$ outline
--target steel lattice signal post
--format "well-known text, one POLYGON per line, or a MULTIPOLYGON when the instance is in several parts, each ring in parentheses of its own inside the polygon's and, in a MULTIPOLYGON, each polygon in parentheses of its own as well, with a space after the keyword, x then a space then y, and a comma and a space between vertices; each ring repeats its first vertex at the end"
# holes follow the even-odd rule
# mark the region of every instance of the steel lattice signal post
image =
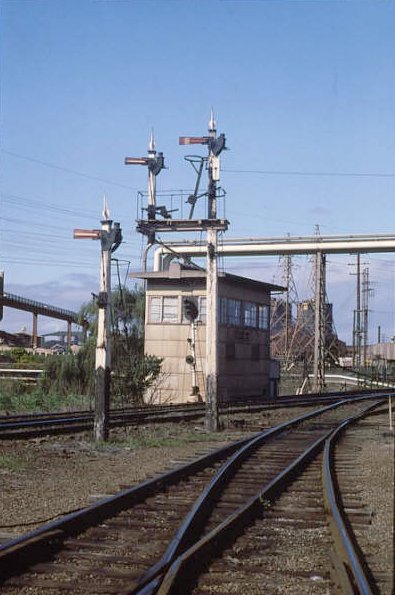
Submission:
POLYGON ((111 337, 110 333, 111 281, 111 255, 119 246, 122 240, 122 234, 119 223, 112 223, 106 204, 103 211, 102 230, 89 230, 75 229, 73 235, 74 239, 92 239, 101 241, 100 281, 99 294, 97 299, 98 309, 98 327, 95 360, 95 403, 94 436, 96 441, 108 441, 109 432, 110 387, 111 373, 111 337))

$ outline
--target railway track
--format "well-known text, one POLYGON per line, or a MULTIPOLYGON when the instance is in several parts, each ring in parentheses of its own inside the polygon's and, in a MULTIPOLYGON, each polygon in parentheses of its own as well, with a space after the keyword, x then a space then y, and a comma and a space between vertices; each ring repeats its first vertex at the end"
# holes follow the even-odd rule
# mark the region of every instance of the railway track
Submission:
MULTIPOLYGON (((395 593, 394 563, 395 557, 394 526, 395 499, 394 434, 388 430, 388 417, 384 411, 379 415, 372 415, 362 419, 344 432, 336 432, 331 442, 325 446, 324 477, 325 481, 333 480, 333 485, 328 492, 326 507, 330 513, 329 518, 334 520, 333 505, 329 498, 332 491, 332 497, 343 512, 343 522, 353 530, 350 537, 351 545, 346 542, 342 543, 337 524, 332 521, 331 526, 334 538, 341 546, 335 559, 337 567, 344 572, 351 564, 362 568, 362 574, 367 574, 373 592, 389 595, 395 593), (376 469, 381 466, 386 469, 387 480, 383 485, 383 474, 376 469), (350 554, 354 545, 357 557, 353 559, 350 554), (382 502, 379 507, 376 502, 382 502)), ((356 585, 360 592, 368 592, 368 585, 362 582, 356 585)))
MULTIPOLYGON (((31 414, 27 415, 16 415, 0 417, 0 439, 25 438, 43 435, 51 435, 89 431, 93 429, 94 415, 93 411, 74 411, 72 412, 31 414)), ((187 405, 157 406, 120 409, 113 409, 110 413, 110 424, 112 428, 121 426, 145 423, 155 423, 198 419, 204 415, 204 409, 202 405, 187 405)))
MULTIPOLYGON (((89 431, 93 430, 94 412, 85 410, 68 412, 8 415, 0 416, 0 439, 27 438, 32 437, 89 431)), ((110 426, 114 428, 130 425, 167 422, 190 421, 201 419, 205 414, 205 404, 185 404, 183 405, 161 405, 125 408, 121 409, 112 409, 110 413, 110 426)), ((361 392, 353 393, 331 393, 324 395, 317 395, 281 397, 274 400, 259 402, 255 400, 224 404, 220 405, 220 413, 225 416, 239 413, 246 414, 270 409, 300 407, 308 407, 332 403, 344 399, 360 398, 361 392)), ((368 393, 372 395, 379 395, 388 394, 389 391, 368 393)))
MULTIPOLYGON (((288 578, 293 585, 293 590, 279 592, 295 593, 295 579, 327 589, 335 588, 328 570, 329 564, 321 562, 329 557, 317 544, 331 541, 326 524, 326 513, 321 494, 320 463, 317 459, 329 438, 339 426, 380 405, 380 400, 370 404, 364 399, 329 405, 215 452, 169 473, 156 478, 45 526, 0 547, 0 575, 3 580, 2 593, 59 593, 70 590, 74 593, 187 593, 195 589, 197 593, 241 593, 249 589, 251 593, 261 593, 248 569, 262 567, 261 558, 268 556, 270 570, 275 560, 285 561, 289 555, 286 538, 277 540, 279 526, 307 526, 310 551, 316 552, 318 561, 312 560, 312 570, 289 569, 288 578), (266 532, 257 533, 257 524, 267 523, 266 532), (222 591, 217 585, 229 574, 229 580, 222 591), (208 576, 200 574, 212 560, 208 576), (234 549, 230 555, 222 552, 231 545, 234 549), (259 551, 257 560, 250 553, 259 551), (236 575, 236 571, 244 572, 244 577, 236 575), (307 473, 301 473, 309 465, 307 473)), ((300 532, 291 530, 287 538, 300 532)))

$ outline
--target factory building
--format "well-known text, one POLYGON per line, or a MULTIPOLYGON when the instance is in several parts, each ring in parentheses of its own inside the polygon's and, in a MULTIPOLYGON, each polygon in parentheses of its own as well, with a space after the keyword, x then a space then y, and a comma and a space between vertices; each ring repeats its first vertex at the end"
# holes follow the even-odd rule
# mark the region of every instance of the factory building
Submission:
MULTIPOLYGON (((147 396, 147 400, 158 403, 179 403, 194 400, 205 400, 206 302, 206 272, 201 269, 191 268, 172 262, 168 270, 133 274, 133 277, 146 279, 145 353, 163 358, 162 373, 158 383, 147 396), (196 310, 193 322, 189 311, 191 307, 196 310)), ((224 402, 246 398, 267 398, 276 396, 279 377, 279 366, 270 356, 270 308, 271 292, 285 291, 282 287, 222 272, 218 279, 218 348, 219 352, 218 377, 218 400, 224 402)))
MULTIPOLYGON (((305 300, 298 304, 297 305, 297 317, 296 324, 299 328, 303 328, 305 333, 314 334, 315 324, 315 304, 314 300, 305 300)), ((325 334, 326 338, 330 337, 334 334, 333 325, 333 304, 329 303, 325 303, 324 306, 325 334)))

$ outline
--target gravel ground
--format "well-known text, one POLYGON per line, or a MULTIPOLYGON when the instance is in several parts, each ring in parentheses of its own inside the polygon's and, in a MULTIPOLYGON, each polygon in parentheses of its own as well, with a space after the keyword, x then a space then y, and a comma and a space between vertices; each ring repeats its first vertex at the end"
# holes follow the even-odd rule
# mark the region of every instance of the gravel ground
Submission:
MULTIPOLYGON (((124 486, 134 485, 176 463, 174 462, 195 455, 204 449, 218 448, 224 442, 187 442, 176 445, 165 445, 175 437, 159 440, 160 447, 146 446, 118 446, 112 445, 98 448, 86 437, 79 436, 75 438, 71 437, 49 437, 26 441, 5 441, 0 444, 0 457, 7 462, 7 468, 0 468, 0 481, 2 485, 0 528, 0 535, 4 538, 30 530, 42 523, 89 504, 97 497, 114 493, 124 486)), ((182 442, 182 438, 178 438, 176 442, 182 442)))
MULTIPOLYGON (((339 473, 339 482, 340 488, 352 488, 358 496, 369 519, 368 523, 354 529, 358 540, 363 550, 367 552, 367 557, 370 567, 380 586, 380 592, 384 595, 391 595, 395 593, 394 570, 395 551, 394 520, 395 509, 394 500, 394 487, 395 483, 394 470, 394 434, 389 431, 389 418, 385 410, 381 415, 367 418, 361 421, 348 432, 339 447, 343 445, 352 455, 352 468, 346 477, 339 473)), ((347 507, 347 495, 343 500, 347 507)))
POLYGON ((173 424, 152 425, 111 431, 111 444, 97 448, 88 434, 79 434, 72 436, 45 437, 27 440, 0 440, 0 542, 26 532, 47 521, 89 504, 98 496, 117 492, 123 486, 136 484, 168 468, 176 466, 182 460, 219 447, 223 444, 240 438, 246 434, 275 424, 302 413, 302 408, 289 410, 276 410, 254 414, 244 419, 239 415, 231 416, 225 420, 226 430, 215 435, 206 435, 201 425, 173 424))
MULTIPOLYGON (((28 531, 42 523, 89 504, 98 496, 111 494, 128 485, 133 485, 187 459, 219 447, 223 444, 264 427, 268 427, 295 416, 307 409, 296 409, 289 410, 275 410, 252 415, 244 420, 241 414, 226 419, 226 429, 216 435, 207 435, 201 426, 179 423, 135 428, 113 431, 111 444, 97 447, 88 435, 53 437, 16 441, 0 441, 0 483, 1 487, 0 510, 0 539, 4 540, 28 531)), ((374 428, 363 428, 362 448, 356 452, 356 463, 366 470, 361 475, 366 479, 359 488, 363 491, 365 503, 374 509, 374 521, 371 527, 371 543, 380 548, 389 560, 394 554, 393 543, 394 509, 394 438, 386 433, 385 422, 378 421, 374 428)))

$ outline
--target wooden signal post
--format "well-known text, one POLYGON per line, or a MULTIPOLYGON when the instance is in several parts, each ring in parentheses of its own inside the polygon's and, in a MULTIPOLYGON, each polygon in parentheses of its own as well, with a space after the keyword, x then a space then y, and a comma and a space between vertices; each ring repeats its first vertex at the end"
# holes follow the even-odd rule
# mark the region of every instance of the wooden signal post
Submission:
POLYGON ((96 441, 108 441, 109 431, 110 388, 111 374, 111 346, 110 323, 111 291, 111 255, 119 246, 122 240, 122 235, 119 223, 113 223, 109 216, 109 212, 105 201, 101 230, 90 230, 74 229, 73 239, 92 239, 101 241, 100 287, 97 300, 98 308, 98 326, 95 359, 95 403, 94 436, 96 441))

